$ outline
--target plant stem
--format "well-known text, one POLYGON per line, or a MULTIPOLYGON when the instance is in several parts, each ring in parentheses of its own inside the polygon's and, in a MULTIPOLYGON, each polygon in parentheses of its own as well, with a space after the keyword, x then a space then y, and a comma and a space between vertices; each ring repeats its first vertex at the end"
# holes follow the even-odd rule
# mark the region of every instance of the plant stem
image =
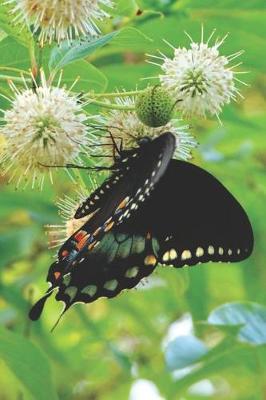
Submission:
POLYGON ((1 70, 6 71, 10 71, 20 73, 27 75, 31 76, 30 75, 32 74, 28 71, 27 71, 17 68, 14 67, 0 66, 0 72, 1 70))
POLYGON ((31 79, 26 79, 24 80, 23 78, 14 76, 6 75, 4 75, 0 74, 0 80, 10 80, 14 82, 18 82, 22 83, 26 80, 27 82, 31 82, 31 79))
POLYGON ((33 77, 36 78, 38 74, 38 64, 36 59, 35 50, 35 44, 34 40, 32 40, 29 47, 29 51, 31 63, 31 69, 33 77))
POLYGON ((137 90, 133 91, 127 91, 119 92, 101 93, 95 93, 89 94, 94 98, 98 98, 105 97, 103 98, 112 97, 118 97, 133 96, 137 95, 143 92, 145 90, 137 90))
POLYGON ((130 111, 134 111, 135 110, 135 106, 129 106, 117 104, 112 103, 108 103, 95 100, 91 99, 89 103, 90 105, 92 104, 101 107, 109 109, 120 110, 130 111))

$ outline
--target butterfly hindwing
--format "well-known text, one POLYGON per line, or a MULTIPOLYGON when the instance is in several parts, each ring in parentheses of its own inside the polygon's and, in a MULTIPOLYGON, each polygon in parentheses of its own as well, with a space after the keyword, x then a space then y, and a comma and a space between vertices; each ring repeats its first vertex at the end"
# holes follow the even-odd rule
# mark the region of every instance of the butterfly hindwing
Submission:
POLYGON ((177 267, 196 264, 200 262, 217 261, 229 262, 240 261, 246 258, 251 254, 253 246, 253 235, 251 225, 245 212, 239 203, 223 185, 214 177, 206 171, 188 162, 172 160, 171 161, 165 174, 155 189, 152 198, 148 200, 138 214, 130 222, 133 230, 142 224, 148 226, 154 237, 158 239, 160 245, 159 256, 160 263, 173 265, 177 267))
POLYGON ((137 234, 127 234, 118 228, 115 228, 104 236, 97 247, 91 251, 82 250, 77 259, 77 263, 71 273, 65 275, 59 288, 56 299, 64 302, 67 308, 77 302, 91 303, 100 297, 106 297, 111 298, 115 296, 124 289, 129 289, 137 285, 141 279, 151 274, 156 266, 157 262, 156 247, 156 240, 152 239, 148 232, 145 236, 137 234))

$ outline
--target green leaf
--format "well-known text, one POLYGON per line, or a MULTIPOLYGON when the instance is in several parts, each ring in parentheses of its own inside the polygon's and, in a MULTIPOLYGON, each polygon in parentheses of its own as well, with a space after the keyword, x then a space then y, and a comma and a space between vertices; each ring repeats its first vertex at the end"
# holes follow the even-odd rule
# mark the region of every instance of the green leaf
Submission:
POLYGON ((125 52, 129 53, 130 52, 135 52, 139 53, 143 51, 149 50, 149 46, 153 41, 148 35, 144 34, 141 30, 130 27, 126 27, 128 28, 121 29, 117 35, 113 39, 108 46, 106 46, 97 52, 96 55, 93 55, 93 59, 97 59, 114 54, 125 52))
POLYGON ((0 353, 1 357, 12 372, 19 380, 23 386, 27 389, 34 399, 43 400, 54 400, 58 399, 52 378, 52 372, 47 358, 34 344, 22 336, 0 328, 0 353))
MULTIPOLYGON (((228 348, 225 353, 216 353, 215 357, 199 365, 189 373, 177 381, 176 386, 175 394, 180 393, 184 391, 193 384, 203 379, 208 379, 213 376, 222 373, 231 368, 236 371, 241 365, 248 366, 252 361, 253 356, 252 349, 246 348, 239 344, 240 345, 232 348, 228 348)), ((252 365, 253 369, 254 367, 253 363, 252 365)))
POLYGON ((188 335, 186 336, 179 336, 169 343, 166 349, 165 354, 165 358, 167 366, 169 370, 173 370, 177 369, 184 368, 194 363, 198 360, 208 352, 208 350, 204 343, 193 335, 188 335))
POLYGON ((33 43, 33 38, 26 24, 16 24, 13 22, 15 17, 15 15, 11 12, 15 5, 11 5, 5 4, 6 5, 1 5, 0 10, 0 28, 9 35, 13 37, 18 42, 28 48, 29 44, 33 43))
POLYGON ((231 303, 225 304, 217 308, 209 315, 208 319, 208 323, 212 325, 225 326, 239 326, 238 337, 240 341, 247 342, 252 344, 259 345, 266 344, 266 307, 255 303, 244 302, 246 303, 231 303))
POLYGON ((75 40, 70 45, 68 41, 63 42, 60 46, 56 46, 51 52, 49 63, 49 70, 56 70, 60 69, 69 64, 79 59, 83 59, 92 53, 112 40, 115 36, 119 34, 119 31, 115 31, 96 39, 86 40, 75 40))
POLYGON ((3 39, 0 43, 0 55, 1 53, 0 62, 1 66, 9 67, 13 67, 24 70, 28 70, 30 66, 29 55, 27 49, 22 45, 17 43, 15 39, 11 36, 7 36, 7 37, 3 39))
MULTIPOLYGON (((129 64, 126 66, 127 72, 125 75, 124 71, 125 65, 121 64, 115 65, 102 66, 101 70, 107 76, 109 81, 108 90, 113 91, 119 88, 123 88, 129 90, 133 90, 136 86, 140 89, 144 88, 148 85, 146 80, 140 80, 145 76, 150 76, 153 72, 150 64, 146 63, 140 63, 138 64, 129 64)), ((155 84, 159 81, 154 79, 153 78, 152 83, 155 84)))
POLYGON ((108 34, 97 39, 85 42, 86 41, 75 41, 70 45, 65 41, 60 47, 56 47, 52 50, 49 62, 49 68, 56 71, 77 60, 83 59, 93 54, 94 52, 107 44, 111 45, 99 55, 107 54, 123 50, 130 51, 137 51, 144 45, 151 42, 150 38, 139 30, 131 27, 121 29, 120 31, 115 31, 108 34))
POLYGON ((113 39, 112 44, 112 48, 113 46, 118 49, 122 49, 126 51, 139 51, 140 45, 144 46, 153 41, 152 40, 152 39, 146 35, 141 31, 138 29, 130 27, 120 30, 120 31, 118 35, 113 39))
POLYGON ((66 84, 68 88, 71 87, 74 81, 79 78, 73 89, 76 92, 86 92, 91 91, 102 92, 106 89, 107 85, 107 80, 105 76, 99 69, 95 67, 91 64, 84 60, 79 60, 65 67, 62 79, 62 84, 66 84))

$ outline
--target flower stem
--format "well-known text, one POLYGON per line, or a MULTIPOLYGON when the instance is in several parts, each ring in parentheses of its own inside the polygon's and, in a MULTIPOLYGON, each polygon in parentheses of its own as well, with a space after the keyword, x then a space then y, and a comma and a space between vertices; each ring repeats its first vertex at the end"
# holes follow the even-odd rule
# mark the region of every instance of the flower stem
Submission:
POLYGON ((90 104, 109 109, 120 110, 130 111, 134 111, 135 109, 135 107, 133 106, 119 105, 121 104, 108 103, 95 100, 91 99, 90 100, 89 104, 90 104))
POLYGON ((17 68, 14 67, 0 66, 0 72, 1 70, 5 71, 16 72, 22 74, 29 75, 29 76, 31 75, 29 71, 27 71, 17 68))
POLYGON ((29 51, 31 63, 31 71, 34 78, 36 78, 38 74, 38 64, 36 59, 35 50, 35 44, 34 40, 32 40, 29 46, 29 51))
POLYGON ((27 79, 24 80, 23 78, 14 76, 7 75, 3 74, 5 75, 0 74, 0 80, 4 80, 5 81, 10 80, 14 82, 17 82, 24 83, 25 80, 28 82, 31 82, 31 79, 27 79))
POLYGON ((105 97, 103 98, 112 97, 119 97, 130 96, 134 96, 139 94, 143 92, 145 90, 137 90, 133 91, 127 91, 119 92, 101 93, 92 93, 88 94, 90 95, 94 98, 98 98, 105 97))

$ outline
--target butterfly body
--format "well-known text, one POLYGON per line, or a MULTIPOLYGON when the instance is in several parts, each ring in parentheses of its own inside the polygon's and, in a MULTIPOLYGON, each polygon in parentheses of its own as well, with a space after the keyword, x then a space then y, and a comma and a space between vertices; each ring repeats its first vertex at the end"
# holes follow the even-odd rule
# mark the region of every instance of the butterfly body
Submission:
POLYGON ((138 149, 123 152, 113 167, 113 174, 76 210, 75 219, 89 217, 88 221, 68 239, 58 252, 58 260, 50 267, 47 280, 52 284, 45 296, 31 309, 30 316, 34 320, 40 316, 45 300, 57 288, 56 299, 64 302, 66 310, 76 302, 90 303, 103 296, 110 298, 114 297, 124 289, 128 289, 137 285, 141 279, 151 274, 158 264, 171 265, 178 267, 211 261, 235 262, 249 257, 253 247, 253 235, 251 225, 245 212, 238 202, 220 182, 206 171, 190 163, 171 159, 175 149, 175 139, 171 133, 166 133, 151 141, 144 141, 138 149))

